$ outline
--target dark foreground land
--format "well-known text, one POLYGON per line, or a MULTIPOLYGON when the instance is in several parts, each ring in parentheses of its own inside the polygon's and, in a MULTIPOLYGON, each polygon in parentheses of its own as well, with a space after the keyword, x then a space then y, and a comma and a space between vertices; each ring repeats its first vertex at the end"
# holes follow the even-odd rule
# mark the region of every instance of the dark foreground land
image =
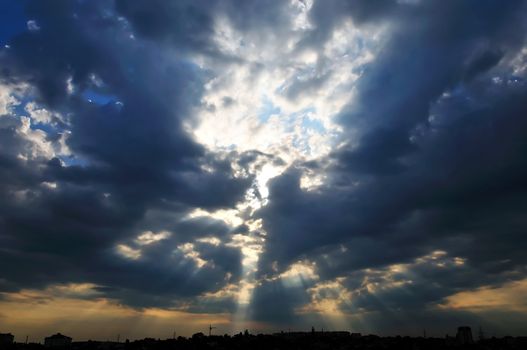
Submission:
MULTIPOLYGON (((301 335, 258 335, 212 336, 208 337, 198 334, 190 338, 179 337, 175 339, 161 340, 149 339, 121 342, 99 342, 95 341, 75 342, 67 346, 59 347, 54 347, 50 349, 77 350, 90 350, 94 349, 109 350, 165 350, 217 349, 283 350, 296 349, 399 349, 409 350, 430 349, 446 349, 501 350, 514 349, 523 350, 527 349, 527 337, 514 337, 494 338, 477 341, 471 344, 461 344, 454 338, 444 338, 380 337, 372 335, 364 336, 301 335)), ((42 350, 51 348, 40 344, 26 344, 17 343, 8 345, 0 346, 4 349, 23 350, 42 350)))

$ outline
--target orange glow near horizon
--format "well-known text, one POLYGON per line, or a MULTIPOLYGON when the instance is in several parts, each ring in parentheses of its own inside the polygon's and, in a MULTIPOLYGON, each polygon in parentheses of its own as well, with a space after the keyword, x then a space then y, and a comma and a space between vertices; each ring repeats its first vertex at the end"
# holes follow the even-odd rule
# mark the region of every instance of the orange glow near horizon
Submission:
POLYGON ((119 334, 121 340, 150 337, 163 339, 172 337, 175 330, 178 335, 188 336, 199 331, 205 333, 210 323, 215 325, 217 333, 225 333, 230 332, 230 314, 204 314, 191 313, 183 311, 154 308, 148 308, 140 310, 121 305, 104 298, 82 299, 82 294, 72 295, 57 293, 58 290, 88 289, 79 284, 48 288, 43 291, 25 290, 15 293, 5 293, 0 303, 0 326, 3 331, 8 331, 14 334, 17 341, 24 341, 27 334, 30 342, 41 342, 45 336, 59 332, 72 336, 76 341, 93 339, 98 340, 115 340, 119 334))
POLYGON ((447 297, 447 303, 443 307, 449 309, 462 309, 476 311, 497 309, 502 310, 507 310, 519 312, 527 312, 527 283, 527 278, 519 281, 510 282, 500 287, 495 288, 485 287, 470 291, 463 291, 447 297))

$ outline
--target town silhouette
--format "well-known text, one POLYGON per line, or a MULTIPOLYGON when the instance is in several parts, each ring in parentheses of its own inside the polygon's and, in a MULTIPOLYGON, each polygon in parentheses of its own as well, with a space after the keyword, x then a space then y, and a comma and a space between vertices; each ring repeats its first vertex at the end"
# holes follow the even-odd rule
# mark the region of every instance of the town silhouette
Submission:
POLYGON ((421 337, 397 336, 383 337, 371 334, 367 335, 346 331, 332 331, 316 330, 313 326, 310 331, 291 331, 268 334, 252 334, 247 330, 234 335, 213 335, 212 330, 216 328, 211 325, 208 328, 208 335, 202 332, 195 333, 190 337, 174 336, 168 339, 159 339, 149 338, 131 341, 126 339, 122 342, 119 335, 115 341, 77 341, 66 335, 59 333, 46 337, 40 342, 28 342, 27 337, 25 342, 15 342, 12 333, 0 333, 0 349, 32 349, 105 350, 152 350, 185 349, 274 349, 278 350, 299 349, 401 349, 408 350, 431 349, 475 349, 495 350, 522 349, 527 349, 527 336, 512 337, 508 336, 498 338, 494 336, 487 338, 480 327, 477 337, 473 336, 471 327, 465 326, 458 326, 456 336, 434 337, 427 337, 425 329, 421 337))

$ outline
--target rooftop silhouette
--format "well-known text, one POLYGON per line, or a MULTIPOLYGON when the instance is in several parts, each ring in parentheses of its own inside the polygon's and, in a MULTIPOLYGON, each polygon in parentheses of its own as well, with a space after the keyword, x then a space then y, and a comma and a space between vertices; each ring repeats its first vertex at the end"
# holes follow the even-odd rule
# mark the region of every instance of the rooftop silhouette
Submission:
MULTIPOLYGON (((17 350, 61 349, 76 350, 132 350, 195 349, 273 349, 277 350, 286 349, 407 349, 412 350, 427 349, 453 349, 460 350, 464 349, 499 350, 518 350, 527 348, 527 337, 509 337, 481 339, 473 341, 471 328, 467 326, 462 326, 457 329, 456 337, 445 336, 444 338, 419 336, 421 337, 397 336, 383 337, 371 334, 366 336, 356 332, 342 331, 318 331, 313 327, 308 331, 280 332, 272 334, 261 334, 253 335, 247 330, 234 335, 207 335, 202 332, 195 333, 190 338, 179 336, 163 340, 151 338, 132 341, 127 339, 122 342, 118 341, 72 341, 71 337, 58 333, 45 338, 44 343, 23 343, 13 342, 13 334, 0 334, 0 349, 17 350)), ((215 328, 209 325, 208 332, 215 328)))

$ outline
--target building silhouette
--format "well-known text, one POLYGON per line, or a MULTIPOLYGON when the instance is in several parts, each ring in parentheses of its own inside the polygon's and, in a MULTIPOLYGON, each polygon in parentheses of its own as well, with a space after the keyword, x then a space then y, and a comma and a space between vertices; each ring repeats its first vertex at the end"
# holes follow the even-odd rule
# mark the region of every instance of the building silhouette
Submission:
MULTIPOLYGON (((481 342, 470 344, 473 340, 471 331, 469 327, 459 327, 457 337, 448 337, 443 338, 429 337, 389 336, 383 337, 372 334, 364 335, 358 333, 323 331, 317 332, 314 327, 303 332, 285 332, 273 334, 252 334, 241 332, 232 336, 228 334, 206 336, 202 331, 189 338, 180 336, 176 338, 172 337, 165 340, 150 338, 140 339, 123 343, 112 341, 91 341, 71 342, 71 338, 58 334, 46 338, 46 344, 26 343, 17 343, 5 345, 0 344, 0 350, 147 350, 207 350, 246 349, 259 350, 263 349, 284 350, 298 349, 307 350, 331 350, 335 349, 358 350, 375 350, 379 349, 390 350, 501 350, 522 350, 527 349, 527 337, 518 337, 488 338, 481 342)), ((12 336, 5 334, 2 338, 11 341, 12 336)))
POLYGON ((461 326, 463 327, 458 327, 456 338, 457 341, 459 345, 474 344, 472 336, 471 328, 467 326, 461 326))
POLYGON ((10 333, 0 333, 0 345, 8 345, 13 343, 14 341, 14 336, 10 333))
POLYGON ((346 331, 316 331, 313 326, 310 332, 303 331, 299 331, 274 333, 272 335, 276 337, 288 338, 290 339, 306 337, 310 336, 311 337, 316 336, 320 337, 323 336, 328 338, 345 337, 350 336, 350 332, 346 331))
POLYGON ((58 333, 56 334, 45 338, 44 345, 47 347, 55 347, 53 348, 61 347, 65 347, 71 345, 72 339, 73 338, 60 334, 62 333, 58 333))

